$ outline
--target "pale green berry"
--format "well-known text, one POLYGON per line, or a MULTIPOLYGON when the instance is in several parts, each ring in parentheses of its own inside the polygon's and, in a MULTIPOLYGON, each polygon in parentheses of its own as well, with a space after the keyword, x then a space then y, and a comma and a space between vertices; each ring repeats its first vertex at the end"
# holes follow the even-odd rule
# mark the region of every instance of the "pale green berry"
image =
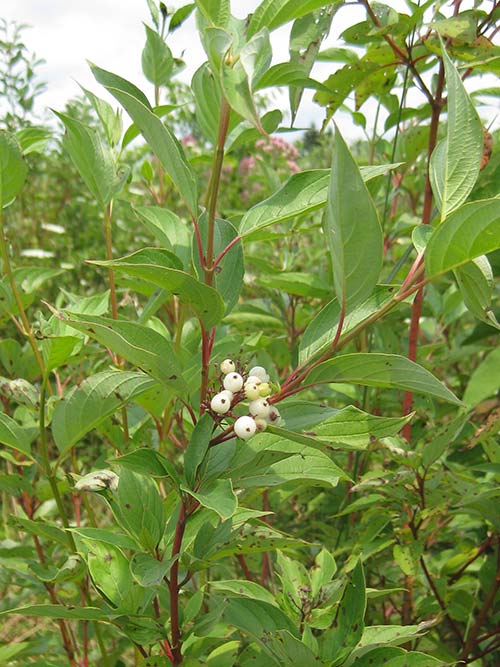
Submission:
POLYGON ((226 375, 235 371, 235 364, 233 360, 230 359, 226 359, 221 362, 220 367, 221 372, 225 375, 226 375))
POLYGON ((249 376, 255 375, 256 376, 263 382, 268 382, 269 380, 269 376, 267 372, 263 367, 259 366, 256 366, 249 370, 249 376))
POLYGON ((271 410, 271 406, 268 401, 264 398, 259 398, 252 401, 249 405, 249 412, 254 416, 262 418, 267 418, 271 410))
POLYGON ((266 430, 268 423, 265 419, 258 417, 255 420, 257 431, 261 432, 266 430))
POLYGON ((243 386, 243 378, 240 374, 235 372, 232 372, 225 376, 223 381, 224 389, 228 390, 234 393, 240 391, 243 386))
POLYGON ((249 416, 242 416, 237 419, 234 424, 234 431, 237 436, 242 439, 246 440, 252 437, 255 433, 257 428, 255 420, 249 416))
POLYGON ((250 384, 246 383, 244 389, 246 398, 252 401, 260 397, 259 389, 259 385, 255 384, 250 384))
POLYGON ((259 385, 259 396, 265 398, 269 396, 272 392, 272 390, 270 386, 267 382, 264 382, 259 385))
POLYGON ((258 376, 254 375, 249 375, 245 381, 245 384, 261 384, 262 381, 258 376))
POLYGON ((218 414, 223 414, 227 413, 230 409, 231 405, 231 398, 224 392, 222 392, 217 394, 212 398, 210 403, 210 407, 212 411, 218 414))

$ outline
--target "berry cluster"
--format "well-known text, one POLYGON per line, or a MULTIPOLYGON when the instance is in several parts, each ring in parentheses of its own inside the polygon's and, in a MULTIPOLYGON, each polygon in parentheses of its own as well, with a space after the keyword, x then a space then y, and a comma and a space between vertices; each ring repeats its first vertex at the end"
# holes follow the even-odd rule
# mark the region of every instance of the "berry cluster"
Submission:
POLYGON ((269 423, 277 423, 281 417, 276 407, 269 402, 268 398, 272 392, 267 371, 262 366, 254 366, 246 375, 236 371, 236 364, 230 359, 225 359, 220 365, 223 389, 218 393, 214 395, 210 402, 210 410, 217 415, 232 415, 231 411, 234 406, 244 400, 249 400, 248 410, 249 414, 235 418, 234 431, 239 438, 246 440, 253 436, 256 432, 264 431, 269 423))

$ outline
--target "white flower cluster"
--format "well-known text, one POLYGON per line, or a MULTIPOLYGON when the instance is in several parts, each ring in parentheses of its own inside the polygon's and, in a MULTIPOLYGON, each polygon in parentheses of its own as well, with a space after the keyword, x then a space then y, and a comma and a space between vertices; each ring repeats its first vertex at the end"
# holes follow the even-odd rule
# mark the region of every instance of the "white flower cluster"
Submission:
POLYGON ((234 425, 234 432, 240 439, 247 440, 257 432, 264 431, 269 423, 277 422, 280 418, 279 412, 275 406, 269 403, 267 399, 272 392, 267 371, 262 366, 256 366, 250 369, 246 378, 236 371, 236 364, 230 359, 225 359, 220 365, 220 369, 223 375, 223 390, 215 395, 211 400, 210 407, 213 412, 220 415, 224 415, 238 402, 245 399, 249 400, 248 410, 250 414, 236 418, 234 425))

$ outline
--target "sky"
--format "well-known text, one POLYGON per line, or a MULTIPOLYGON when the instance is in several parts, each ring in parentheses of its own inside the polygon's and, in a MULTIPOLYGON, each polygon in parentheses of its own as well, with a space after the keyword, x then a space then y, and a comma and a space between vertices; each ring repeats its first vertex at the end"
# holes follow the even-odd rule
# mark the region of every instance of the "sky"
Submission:
MULTIPOLYGON (((151 23, 146 0, 2 0, 2 17, 8 21, 14 21, 32 26, 23 33, 26 46, 45 62, 38 70, 39 78, 47 83, 47 90, 39 97, 36 110, 42 115, 48 107, 62 110, 67 100, 81 93, 78 83, 105 98, 107 93, 93 80, 86 61, 90 60, 99 66, 122 76, 137 84, 152 99, 152 87, 141 74, 141 54, 145 37, 143 22, 151 23)), ((193 73, 206 59, 195 29, 193 16, 167 39, 174 56, 185 59, 186 67, 180 78, 189 83, 193 73)), ((334 19, 332 31, 322 48, 339 45, 338 36, 348 26, 365 19, 364 9, 359 4, 341 8, 334 19)), ((313 122, 319 127, 325 112, 312 101, 312 93, 306 92, 296 123, 296 127, 307 127, 313 122)), ((288 40, 290 25, 272 32, 273 63, 288 61, 288 40)), ((242 19, 259 4, 261 0, 231 0, 232 13, 242 19)), ((349 117, 340 115, 336 119, 347 138, 351 139, 359 136, 360 130, 353 125, 349 117)), ((312 73, 313 78, 323 81, 338 65, 334 63, 318 63, 312 73)), ((389 4, 400 11, 405 11, 404 0, 390 0, 389 4)), ((169 9, 187 4, 188 0, 172 0, 166 3, 169 9)), ((287 107, 287 99, 284 95, 277 100, 279 108, 287 107)))

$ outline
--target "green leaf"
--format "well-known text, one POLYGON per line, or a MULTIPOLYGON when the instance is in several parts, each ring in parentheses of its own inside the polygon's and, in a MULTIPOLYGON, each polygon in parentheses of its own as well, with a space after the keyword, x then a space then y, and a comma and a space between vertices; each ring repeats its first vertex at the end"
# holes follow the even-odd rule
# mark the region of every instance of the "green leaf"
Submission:
POLYGON ((26 127, 16 132, 16 137, 19 142, 23 156, 25 156, 33 152, 40 153, 44 152, 48 143, 52 137, 52 132, 44 127, 29 126, 31 127, 26 127))
POLYGON ((483 149, 483 134, 481 121, 465 89, 461 77, 446 52, 443 45, 442 53, 445 69, 448 93, 448 117, 446 138, 438 143, 431 156, 429 174, 433 192, 441 212, 441 221, 445 220, 451 212, 455 211, 468 197, 478 177, 483 149))
POLYGON ((466 204, 449 216, 433 233, 428 243, 425 255, 426 272, 429 277, 433 278, 463 265, 482 255, 492 252, 500 248, 500 199, 487 199, 466 204))
POLYGON ((314 599, 321 593, 322 588, 328 585, 331 581, 337 570, 337 566, 334 557, 323 547, 317 555, 315 559, 315 564, 310 573, 311 583, 311 594, 314 599))
POLYGON ((340 356, 322 363, 311 371, 306 379, 307 383, 315 383, 350 382, 366 386, 374 386, 401 389, 434 397, 458 405, 462 405, 461 401, 426 369, 402 356, 376 353, 358 353, 340 356))
POLYGON ((169 476, 178 486, 179 482, 179 477, 172 463, 164 456, 160 452, 150 449, 144 448, 140 448, 116 458, 108 459, 110 463, 115 463, 141 474, 160 478, 169 476))
POLYGON ((187 391, 187 385, 182 376, 182 369, 173 346, 164 336, 152 329, 135 322, 88 315, 80 316, 68 312, 64 322, 73 328, 83 332, 135 366, 175 391, 179 395, 185 395, 187 391))
POLYGON ((186 224, 173 212, 165 208, 153 206, 142 206, 133 209, 140 220, 155 237, 161 246, 175 255, 180 262, 178 267, 172 262, 172 268, 188 268, 191 257, 191 235, 186 224))
POLYGON ((16 137, 12 134, 4 130, 0 130, 0 208, 2 208, 14 199, 23 187, 28 170, 22 155, 20 145, 16 137))
POLYGON ((66 535, 63 530, 52 524, 41 520, 32 520, 21 516, 11 517, 14 524, 20 527, 20 529, 32 535, 46 539, 51 543, 57 543, 67 548, 68 544, 68 540, 66 535))
POLYGON ((231 16, 230 7, 230 0, 196 0, 196 5, 207 21, 212 25, 224 28, 228 23, 231 16))
MULTIPOLYGON (((241 236, 245 236, 259 229, 289 220, 299 215, 308 214, 323 207, 327 200, 331 170, 321 169, 316 169, 302 172, 292 175, 280 189, 265 200, 249 209, 243 217, 238 230, 241 236)), ((363 180, 367 181, 377 177, 398 166, 398 163, 371 167, 363 167, 360 169, 363 180)))
POLYGON ((320 275, 311 273, 299 272, 290 272, 292 271, 268 274, 262 273, 256 278, 256 283, 267 288, 280 290, 287 293, 306 297, 322 299, 331 297, 332 292, 332 288, 328 283, 324 274, 320 275))
POLYGON ((139 586, 135 585, 130 571, 128 559, 124 555, 120 549, 112 545, 99 542, 87 542, 88 552, 86 556, 89 572, 95 587, 101 595, 115 607, 135 614, 137 610, 143 595, 143 591, 139 586))
POLYGON ((500 329, 500 326, 491 307, 492 295, 494 283, 493 273, 487 257, 483 255, 478 257, 471 262, 455 270, 455 276, 465 304, 471 313, 481 321, 500 329))
POLYGON ((367 647, 371 647, 391 645, 396 646, 403 644, 409 640, 420 636, 428 628, 429 624, 425 622, 415 625, 400 626, 396 625, 368 626, 364 628, 363 634, 353 655, 353 659, 359 653, 366 653, 367 647))
MULTIPOLYGON (((214 285, 226 305, 225 315, 232 310, 237 303, 243 286, 244 270, 244 263, 242 242, 238 240, 224 256, 218 265, 218 269, 214 276, 214 285)), ((236 228, 227 220, 216 218, 213 242, 214 258, 218 257, 237 236, 236 228)), ((208 216, 204 214, 199 218, 199 226, 203 249, 206 249, 208 233, 208 216)), ((203 273, 200 263, 196 241, 193 237, 192 260, 199 277, 203 273)))
POLYGON ((30 440, 25 430, 13 419, 4 413, 0 411, 0 443, 24 454, 31 459, 33 458, 31 453, 30 440))
POLYGON ((169 33, 171 33, 178 29, 191 14, 196 7, 196 3, 194 2, 182 6, 173 13, 170 20, 168 29, 169 33))
POLYGON ((83 91, 95 110, 102 124, 109 145, 113 147, 118 145, 121 137, 122 129, 122 125, 121 112, 116 110, 106 101, 95 95, 90 91, 81 86, 83 91))
POLYGON ((357 305, 368 298, 376 286, 382 265, 383 245, 382 232, 375 207, 361 175, 360 171, 340 133, 336 127, 334 152, 328 196, 323 224, 329 247, 333 268, 334 285, 338 301, 344 306, 346 312, 350 312, 357 305))
POLYGON ((326 4, 323 0, 302 0, 300 3, 295 0, 263 0, 251 16, 250 22, 248 28, 248 34, 252 35, 258 31, 265 27, 270 31, 290 21, 310 13, 326 4))
POLYGON ((96 79, 100 83, 120 102, 141 132, 151 148, 157 156, 165 170, 184 199, 192 215, 197 215, 198 202, 196 177, 188 161, 180 144, 174 135, 152 111, 143 94, 138 95, 134 86, 121 78, 91 64, 92 71, 96 79))
MULTIPOLYGON (((299 362, 301 366, 312 358, 325 352, 333 341, 339 320, 340 311, 339 302, 335 299, 329 303, 311 320, 302 337, 299 349, 299 362)), ((388 303, 394 295, 397 289, 393 286, 379 285, 369 297, 348 313, 343 322, 342 335, 346 334, 388 303)))
POLYGON ((272 593, 256 582, 244 580, 221 580, 211 582, 210 587, 211 589, 224 592, 227 596, 249 598, 255 600, 259 600, 273 606, 278 607, 277 603, 272 593))
POLYGON ((220 516, 223 521, 232 517, 236 510, 238 505, 237 499, 230 479, 221 479, 219 480, 211 480, 202 485, 198 491, 194 491, 185 486, 181 488, 199 501, 201 505, 216 512, 220 516))
POLYGON ((339 443, 352 449, 364 448, 375 439, 397 435, 404 425, 409 422, 413 415, 397 418, 375 416, 367 413, 353 406, 347 406, 311 429, 320 438, 330 437, 334 444, 339 443))
POLYGON ((23 616, 42 617, 58 619, 79 620, 89 620, 94 621, 107 620, 113 617, 114 614, 98 608, 92 607, 86 607, 82 608, 74 607, 65 607, 62 605, 29 605, 21 607, 0 611, 0 615, 15 614, 23 616))
POLYGON ((89 263, 100 266, 109 267, 121 272, 143 279, 178 296, 181 302, 191 306, 195 311, 206 328, 210 328, 219 322, 223 317, 225 308, 224 303, 216 290, 202 283, 187 273, 170 267, 167 257, 163 258, 160 250, 156 250, 156 254, 153 259, 149 249, 144 249, 119 259, 107 261, 89 261, 89 263))
POLYGON ((166 518, 162 501, 156 482, 148 477, 134 472, 124 467, 120 473, 116 501, 113 497, 110 501, 115 516, 120 524, 137 542, 146 551, 153 552, 164 534, 166 518))
POLYGON ((213 73, 208 63, 204 63, 194 74, 191 84, 194 96, 195 113, 198 124, 204 136, 212 145, 216 144, 218 132, 219 118, 221 102, 221 94, 220 85, 213 73))
POLYGON ((72 161, 91 193, 102 207, 108 204, 121 188, 122 180, 117 176, 115 161, 110 148, 103 143, 99 135, 95 129, 66 114, 53 111, 63 123, 66 130, 63 141, 63 146, 68 152, 72 161))
POLYGON ((463 398, 464 403, 468 406, 472 407, 477 405, 487 398, 496 395, 500 388, 500 347, 490 352, 473 372, 467 385, 463 398))
POLYGON ((106 529, 89 527, 78 528, 69 528, 68 530, 74 534, 87 540, 88 544, 94 541, 114 546, 123 549, 134 551, 137 547, 136 543, 129 536, 106 529))
POLYGON ((41 345, 42 356, 44 361, 46 374, 65 364, 71 356, 77 344, 81 342, 79 338, 71 336, 51 336, 43 338, 41 345))
POLYGON ((212 436, 214 423, 209 414, 205 413, 198 421, 192 433, 191 437, 184 455, 184 470, 187 482, 190 487, 194 488, 196 483, 198 468, 203 461, 208 451, 210 440, 212 436))
POLYGON ((172 564, 172 559, 166 558, 160 561, 150 554, 142 553, 135 553, 130 560, 130 568, 133 578, 142 586, 146 588, 161 585, 165 576, 168 574, 172 564))
POLYGON ((279 630, 288 630, 292 635, 296 635, 297 631, 288 617, 277 607, 258 600, 242 599, 230 598, 227 603, 222 614, 222 619, 227 623, 249 634, 259 640, 265 640, 268 635, 279 630))
POLYGON ((365 581, 361 562, 358 562, 346 586, 336 617, 334 626, 325 632, 320 639, 321 651, 321 658, 328 660, 333 660, 332 667, 342 663, 358 643, 363 633, 366 602, 365 581))
POLYGON ((142 373, 110 370, 89 377, 71 391, 61 400, 56 405, 52 421, 52 431, 55 442, 62 455, 105 419, 139 395, 152 388, 157 382, 142 373))
POLYGON ((174 60, 171 51, 159 33, 144 24, 146 32, 146 43, 142 53, 142 69, 145 76, 152 84, 158 87, 167 85, 170 81, 171 75, 173 70, 174 60))

